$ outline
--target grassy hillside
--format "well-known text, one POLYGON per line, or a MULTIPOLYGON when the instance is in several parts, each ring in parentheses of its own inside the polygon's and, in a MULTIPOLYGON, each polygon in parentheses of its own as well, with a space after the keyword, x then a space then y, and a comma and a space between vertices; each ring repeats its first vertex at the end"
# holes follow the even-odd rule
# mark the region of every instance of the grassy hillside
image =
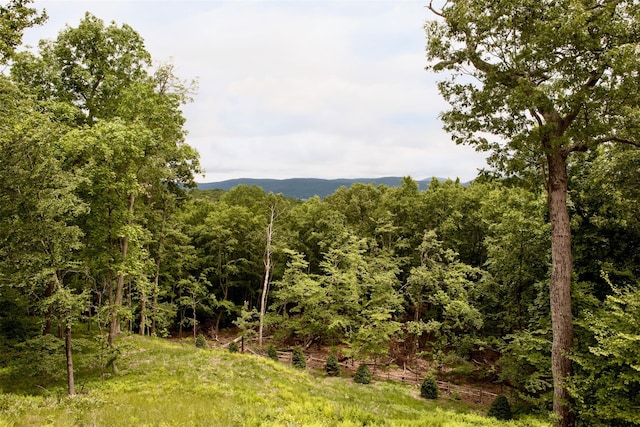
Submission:
POLYGON ((82 393, 72 398, 63 398, 62 388, 50 387, 47 395, 27 396, 16 393, 0 393, 0 426, 73 426, 313 426, 542 426, 546 424, 533 420, 504 423, 472 413, 462 403, 448 400, 429 401, 419 398, 417 389, 406 385, 377 381, 369 385, 357 385, 349 378, 330 378, 318 372, 296 370, 283 363, 260 357, 207 349, 197 349, 191 345, 172 343, 165 340, 128 336, 121 341, 122 354, 118 363, 119 373, 101 382, 98 374, 91 380, 79 380, 78 390, 83 389, 82 393))

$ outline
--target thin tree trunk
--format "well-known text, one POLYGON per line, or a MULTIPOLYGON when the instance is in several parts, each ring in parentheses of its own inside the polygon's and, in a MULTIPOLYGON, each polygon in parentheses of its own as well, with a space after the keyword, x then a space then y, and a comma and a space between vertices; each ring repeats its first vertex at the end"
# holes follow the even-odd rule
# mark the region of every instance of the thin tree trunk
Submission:
POLYGON ((156 333, 158 305, 159 283, 159 277, 161 262, 161 255, 164 243, 167 212, 166 202, 163 209, 161 229, 158 245, 158 250, 156 255, 153 287, 152 294, 152 304, 151 313, 152 317, 150 329, 150 335, 155 337, 156 333))
POLYGON ((66 321, 65 332, 65 349, 67 370, 67 374, 68 394, 72 397, 75 393, 74 378, 73 364, 72 355, 72 344, 71 337, 72 339, 71 325, 69 321, 66 321))
POLYGON ((568 179, 567 174, 566 155, 557 151, 547 155, 549 169, 548 192, 548 205, 551 222, 552 273, 550 287, 550 303, 553 335, 552 352, 552 370, 554 386, 554 394, 553 405, 554 413, 560 418, 559 425, 563 427, 569 427, 574 425, 574 417, 571 410, 572 402, 567 389, 567 383, 572 371, 572 365, 569 357, 573 344, 573 329, 571 303, 571 286, 572 266, 571 233, 567 204, 568 179))
MULTIPOLYGON (((113 345, 114 336, 121 332, 120 325, 120 309, 122 305, 123 293, 125 276, 123 271, 118 273, 115 296, 112 308, 110 328, 108 340, 109 340, 109 346, 113 345)), ((126 261, 128 249, 128 244, 129 238, 125 235, 122 239, 121 246, 122 262, 126 261)), ((135 201, 135 196, 132 192, 129 196, 129 206, 128 211, 130 215, 132 215, 135 201)), ((132 220, 130 217, 129 224, 131 224, 132 220)))
POLYGON ((264 261, 265 271, 260 309, 259 326, 259 345, 261 348, 263 341, 263 335, 264 317, 266 310, 267 297, 268 291, 271 268, 272 244, 273 231, 275 216, 275 204, 270 209, 271 211, 270 220, 267 227, 265 255, 264 261))
POLYGON ((146 294, 144 289, 141 285, 140 292, 140 305, 141 303, 140 312, 140 317, 139 334, 144 336, 145 335, 146 313, 146 294))
MULTIPOLYGON (((131 280, 128 280, 127 283, 127 306, 126 306, 130 313, 131 311, 132 313, 132 289, 131 280)), ((127 332, 130 333, 134 332, 133 331, 133 318, 129 317, 127 332)))
POLYGON ((193 316, 192 320, 193 324, 193 336, 194 342, 196 338, 197 324, 197 317, 196 315, 197 303, 194 295, 193 300, 192 308, 193 312, 193 316))

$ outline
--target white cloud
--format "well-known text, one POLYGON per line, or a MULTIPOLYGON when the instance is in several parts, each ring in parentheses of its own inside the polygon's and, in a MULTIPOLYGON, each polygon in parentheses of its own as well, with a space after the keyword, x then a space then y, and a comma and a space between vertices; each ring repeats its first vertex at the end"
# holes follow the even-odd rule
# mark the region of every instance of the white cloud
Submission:
POLYGON ((200 89, 194 103, 184 108, 189 134, 187 141, 199 150, 209 180, 249 177, 285 178, 290 177, 370 177, 408 175, 418 178, 433 176, 474 178, 477 168, 484 166, 484 157, 468 147, 455 146, 442 130, 436 115, 447 107, 436 91, 435 78, 425 71, 423 22, 429 17, 421 1, 171 1, 66 1, 42 0, 35 6, 47 8, 51 19, 44 28, 30 31, 26 36, 53 38, 65 23, 76 26, 86 9, 107 22, 128 23, 143 36, 155 60, 173 59, 178 74, 185 79, 198 77, 200 89))

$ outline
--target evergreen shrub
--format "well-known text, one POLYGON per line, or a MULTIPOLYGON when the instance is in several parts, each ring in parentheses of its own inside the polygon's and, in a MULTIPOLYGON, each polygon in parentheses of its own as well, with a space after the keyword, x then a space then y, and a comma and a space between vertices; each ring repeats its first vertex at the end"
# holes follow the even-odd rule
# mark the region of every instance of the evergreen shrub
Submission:
POLYGON ((278 361, 279 359, 276 347, 272 344, 270 344, 267 349, 267 354, 269 358, 275 361, 278 361))
POLYGON ((292 363, 294 367, 301 369, 305 369, 306 367, 306 357, 300 347, 296 347, 293 351, 292 359, 292 363))
POLYGON ((437 384, 433 376, 428 376, 424 378, 424 379, 421 385, 421 397, 429 399, 438 399, 438 389, 437 384))
POLYGON ((369 369, 367 365, 363 363, 361 364, 360 364, 357 370, 354 378, 354 382, 361 384, 369 384, 371 380, 371 374, 369 369))
POLYGON ((336 355, 332 353, 333 354, 330 354, 326 362, 326 366, 325 367, 327 375, 332 376, 339 376, 340 372, 340 369, 336 355))
POLYGON ((207 346, 206 340, 203 334, 201 332, 197 337, 195 342, 195 346, 198 348, 206 348, 207 346))
POLYGON ((230 342, 228 347, 229 351, 229 352, 233 353, 237 353, 239 350, 238 346, 236 342, 232 341, 233 342, 230 342))
POLYGON ((513 418, 512 414, 511 407, 507 398, 503 395, 498 395, 492 403, 488 412, 488 416, 494 417, 499 420, 510 420, 513 418))

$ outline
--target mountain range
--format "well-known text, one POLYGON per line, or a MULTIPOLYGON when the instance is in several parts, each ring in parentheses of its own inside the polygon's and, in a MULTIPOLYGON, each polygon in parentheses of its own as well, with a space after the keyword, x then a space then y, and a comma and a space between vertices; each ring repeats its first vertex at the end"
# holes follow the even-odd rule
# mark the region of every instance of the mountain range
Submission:
MULTIPOLYGON (((316 195, 322 198, 334 193, 337 189, 343 186, 348 188, 352 185, 356 183, 380 185, 385 185, 389 187, 396 187, 402 184, 402 177, 383 177, 379 178, 334 179, 304 178, 278 179, 260 179, 244 178, 234 179, 216 182, 198 183, 198 189, 203 190, 219 189, 225 191, 240 185, 246 185, 250 186, 255 185, 260 187, 267 193, 272 192, 276 194, 281 193, 287 197, 305 200, 310 198, 316 195)), ((433 178, 417 181, 420 191, 426 190, 433 178)), ((444 180, 441 178, 435 178, 439 180, 444 180)))

